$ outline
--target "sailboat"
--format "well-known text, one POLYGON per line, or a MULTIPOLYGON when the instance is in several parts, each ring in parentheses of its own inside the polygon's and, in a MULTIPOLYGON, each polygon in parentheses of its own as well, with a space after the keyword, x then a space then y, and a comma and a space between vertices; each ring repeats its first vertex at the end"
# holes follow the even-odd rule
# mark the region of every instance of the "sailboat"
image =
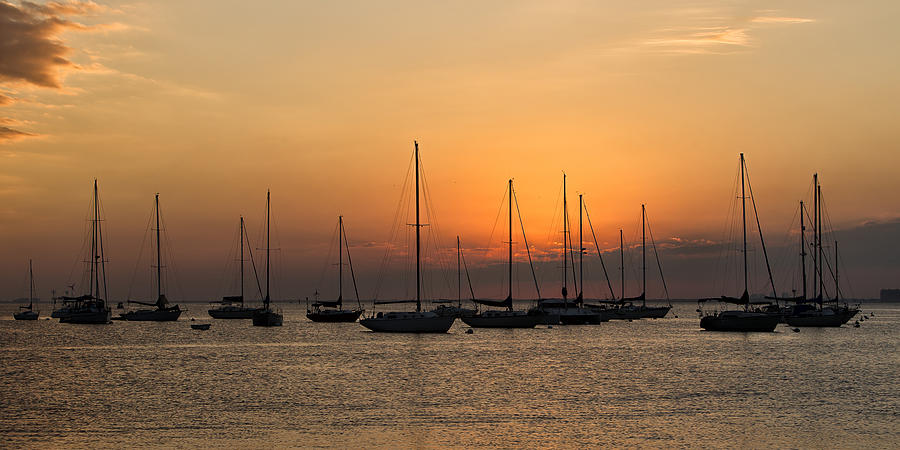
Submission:
MULTIPOLYGON (((219 319, 251 319, 254 312, 261 308, 245 306, 244 297, 244 240, 246 233, 243 216, 240 216, 240 236, 239 240, 240 244, 240 259, 239 263, 240 295, 236 296, 224 296, 220 302, 218 307, 209 309, 208 313, 211 317, 219 319)), ((254 274, 256 273, 254 264, 254 274)), ((259 281, 257 277, 257 286, 259 281)))
POLYGON ((352 259, 350 258, 349 247, 346 243, 346 235, 343 223, 343 218, 339 215, 338 234, 338 268, 338 280, 339 294, 337 300, 331 301, 322 301, 317 299, 312 305, 312 309, 307 308, 307 318, 315 322, 355 322, 364 311, 361 305, 355 278, 352 267, 352 259), (346 310, 342 308, 343 296, 343 251, 346 244, 348 264, 351 271, 351 276, 358 305, 357 309, 346 310))
MULTIPOLYGON (((671 305, 663 306, 647 306, 646 301, 646 211, 644 203, 642 206, 642 242, 641 246, 642 254, 642 292, 638 297, 624 298, 624 256, 621 257, 622 267, 622 298, 619 307, 611 310, 613 319, 664 318, 671 308, 671 305), (640 301, 642 305, 634 305, 634 301, 640 301)), ((623 254, 623 241, 622 230, 620 230, 620 254, 623 254)))
POLYGON ((474 303, 486 306, 501 307, 506 308, 501 310, 486 310, 467 317, 461 317, 461 321, 474 328, 532 328, 543 321, 542 315, 535 312, 514 309, 512 296, 513 274, 513 254, 512 221, 513 180, 510 178, 508 188, 508 207, 509 211, 508 218, 508 294, 505 300, 500 301, 490 300, 474 299, 474 303))
POLYGON ((88 324, 111 324, 111 309, 104 298, 108 298, 104 256, 97 180, 95 178, 94 185, 92 207, 93 218, 91 222, 90 233, 91 238, 89 268, 89 293, 77 297, 67 296, 61 297, 63 306, 52 313, 51 317, 58 317, 61 323, 88 324))
POLYGON ((269 293, 270 283, 270 192, 267 190, 266 211, 266 289, 263 304, 264 302, 264 308, 255 310, 252 314, 252 322, 254 326, 263 326, 267 327, 276 326, 282 326, 283 322, 283 314, 278 310, 271 307, 270 292, 269 293))
MULTIPOLYGON (((455 316, 443 316, 431 311, 423 311, 421 301, 421 261, 420 230, 423 225, 420 221, 419 162, 419 153, 418 144, 414 140, 415 150, 415 187, 416 221, 415 225, 416 237, 416 312, 403 311, 381 312, 369 317, 361 319, 359 323, 363 326, 375 332, 428 333, 445 333, 449 330, 456 318, 455 316)), ((406 303, 411 301, 402 300, 400 301, 375 301, 373 304, 406 303)))
POLYGON ((162 283, 162 268, 160 239, 161 233, 160 227, 159 204, 159 195, 158 192, 155 196, 156 245, 156 249, 157 301, 153 303, 130 300, 127 302, 147 306, 155 307, 155 309, 140 309, 130 311, 120 314, 121 319, 129 321, 176 321, 182 312, 178 304, 170 306, 166 296, 163 292, 162 283))
MULTIPOLYGON (((553 299, 539 300, 538 307, 544 314, 559 315, 561 324, 598 324, 606 320, 604 313, 600 311, 584 307, 583 298, 583 290, 579 292, 573 303, 568 300, 567 278, 568 274, 568 264, 571 256, 569 250, 570 238, 568 228, 568 215, 566 193, 566 176, 564 172, 563 177, 563 263, 561 299, 553 299)), ((580 252, 583 253, 583 245, 580 244, 580 252)), ((572 260, 573 270, 574 272, 574 260, 572 260)))
POLYGON ((39 316, 39 311, 34 309, 34 285, 32 265, 32 261, 29 259, 29 304, 26 306, 19 306, 20 311, 14 313, 13 315, 15 320, 37 320, 39 316))
MULTIPOLYGON (((717 299, 701 299, 697 301, 701 306, 708 301, 716 301, 733 304, 743 305, 743 309, 718 311, 703 313, 702 308, 698 308, 701 312, 700 327, 710 331, 733 331, 746 332, 753 331, 772 332, 780 321, 779 315, 755 310, 751 310, 748 283, 746 222, 746 206, 745 183, 745 174, 746 170, 743 152, 740 157, 741 181, 741 198, 743 245, 743 268, 744 290, 742 295, 738 298, 723 296, 717 299)), ((762 233, 760 229, 760 236, 762 241, 762 233)), ((754 199, 754 212, 756 211, 754 199)), ((772 281, 770 270, 770 282, 772 281)), ((773 282, 773 292, 775 291, 773 282)))
MULTIPOLYGON (((458 298, 454 306, 453 301, 444 299, 440 300, 433 300, 432 304, 439 304, 431 311, 441 316, 450 316, 459 318, 476 314, 476 310, 462 307, 462 300, 461 279, 464 263, 462 251, 460 243, 460 237, 457 235, 457 258, 458 292, 458 298)), ((471 283, 468 276, 468 271, 466 266, 466 275, 473 301, 475 298, 471 283)))
MULTIPOLYGON (((813 286, 814 294, 813 299, 807 299, 805 248, 804 202, 800 201, 801 254, 802 290, 802 296, 791 300, 796 304, 788 307, 783 320, 789 325, 795 327, 839 327, 851 319, 859 311, 846 305, 839 305, 839 287, 837 273, 835 273, 835 295, 834 306, 824 306, 824 258, 822 250, 822 205, 821 187, 818 181, 818 174, 814 174, 813 179, 814 204, 813 225, 813 286)), ((837 272, 837 241, 835 241, 835 272, 837 272)))

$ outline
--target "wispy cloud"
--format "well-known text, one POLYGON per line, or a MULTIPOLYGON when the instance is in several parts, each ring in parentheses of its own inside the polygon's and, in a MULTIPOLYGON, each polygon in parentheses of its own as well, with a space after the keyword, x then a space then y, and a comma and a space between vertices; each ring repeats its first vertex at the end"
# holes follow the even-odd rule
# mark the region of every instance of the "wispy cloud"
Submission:
POLYGON ((694 9, 686 11, 677 11, 672 14, 678 21, 697 23, 659 29, 653 33, 657 36, 641 41, 641 47, 667 53, 717 54, 741 51, 758 46, 758 41, 754 36, 755 30, 764 25, 787 25, 813 23, 815 19, 777 15, 778 11, 757 11, 749 17, 730 16, 720 12, 703 9, 699 10, 694 9))
POLYGON ((14 129, 4 126, 0 126, 0 144, 6 143, 12 141, 36 136, 35 134, 29 133, 14 129))

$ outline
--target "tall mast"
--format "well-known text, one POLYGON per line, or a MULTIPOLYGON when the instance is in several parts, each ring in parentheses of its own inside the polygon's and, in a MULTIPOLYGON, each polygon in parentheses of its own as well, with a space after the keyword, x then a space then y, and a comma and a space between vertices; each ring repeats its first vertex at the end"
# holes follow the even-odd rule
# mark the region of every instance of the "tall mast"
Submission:
POLYGON ((642 296, 643 305, 646 306, 646 254, 645 235, 646 231, 645 220, 646 213, 645 212, 645 206, 646 205, 642 204, 642 291, 641 298, 642 296))
POLYGON ((33 278, 32 261, 33 260, 29 259, 29 296, 29 310, 33 310, 33 297, 34 283, 33 278))
POLYGON ((266 310, 269 310, 270 298, 269 292, 270 284, 270 191, 267 189, 266 214, 266 285, 265 306, 266 310))
POLYGON ((420 264, 420 226, 419 183, 419 153, 417 141, 414 141, 415 149, 415 176, 416 202, 416 306, 416 311, 421 313, 420 264))
POLYGON ((457 273, 458 277, 458 307, 461 308, 461 253, 460 238, 457 234, 457 264, 458 268, 457 273))
POLYGON ((94 222, 92 228, 92 250, 91 273, 92 281, 91 279, 92 298, 99 298, 100 293, 99 288, 98 246, 97 244, 98 238, 99 217, 98 196, 97 180, 95 178, 94 183, 94 222), (93 295, 95 291, 97 295, 93 295))
POLYGON ((813 285, 813 297, 818 299, 818 285, 817 281, 819 276, 819 256, 817 250, 819 243, 818 216, 819 218, 818 211, 819 206, 817 193, 818 191, 818 185, 817 172, 814 175, 813 197, 814 203, 814 212, 813 217, 814 221, 813 228, 813 261, 814 265, 812 285, 813 285))
POLYGON ((839 298, 840 293, 839 288, 839 272, 838 249, 838 242, 836 239, 834 242, 835 249, 834 254, 835 252, 835 304, 837 305, 839 298))
POLYGON ((818 234, 819 244, 818 248, 819 272, 819 295, 824 297, 824 267, 822 236, 822 212, 823 208, 821 190, 821 186, 817 184, 817 199, 819 204, 818 213, 818 234))
POLYGON ((579 194, 579 267, 579 288, 578 299, 583 302, 583 290, 584 286, 583 279, 583 258, 584 254, 583 239, 583 194, 579 194))
POLYGON ((508 273, 509 277, 508 292, 508 298, 510 302, 508 306, 509 310, 512 310, 512 305, 511 301, 512 297, 513 269, 513 251, 512 228, 512 207, 513 185, 513 180, 509 178, 508 213, 508 273))
POLYGON ((244 301, 244 265, 243 267, 244 259, 244 240, 243 242, 244 234, 244 221, 242 216, 240 216, 240 281, 240 286, 241 304, 243 307, 244 301))
POLYGON ((745 303, 745 309, 749 309, 748 275, 747 260, 747 250, 746 227, 746 211, 745 204, 746 204, 744 176, 745 168, 744 156, 742 152, 740 155, 741 169, 741 184, 742 216, 743 247, 744 277, 744 295, 748 295, 747 303, 745 303))
POLYGON ((624 300, 625 296, 625 284, 624 261, 624 246, 623 231, 624 230, 620 229, 620 263, 621 285, 621 300, 624 300))
POLYGON ((159 206, 158 198, 160 194, 156 193, 155 198, 156 226, 156 230, 157 270, 158 298, 162 297, 162 290, 161 283, 162 285, 161 274, 161 257, 160 234, 159 206))
POLYGON ((807 297, 807 279, 805 259, 806 259, 805 240, 804 206, 804 203, 801 199, 800 204, 800 227, 801 231, 800 236, 800 241, 802 277, 802 297, 805 301, 807 297))
POLYGON ((339 268, 339 294, 338 301, 342 303, 342 246, 343 242, 342 239, 343 227, 342 220, 342 216, 339 216, 339 260, 338 264, 339 268))
POLYGON ((563 267, 563 281, 562 294, 566 308, 567 306, 567 261, 568 257, 567 252, 568 251, 567 246, 568 233, 567 228, 567 214, 566 191, 566 176, 563 172, 563 223, 564 221, 563 239, 564 247, 562 255, 564 264, 563 267))

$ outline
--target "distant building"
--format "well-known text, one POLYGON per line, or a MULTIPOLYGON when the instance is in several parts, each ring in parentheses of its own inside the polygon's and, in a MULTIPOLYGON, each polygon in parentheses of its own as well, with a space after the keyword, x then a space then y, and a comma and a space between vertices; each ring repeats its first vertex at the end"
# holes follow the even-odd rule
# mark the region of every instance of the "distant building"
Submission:
POLYGON ((880 292, 880 299, 883 301, 900 301, 900 289, 882 289, 880 292))

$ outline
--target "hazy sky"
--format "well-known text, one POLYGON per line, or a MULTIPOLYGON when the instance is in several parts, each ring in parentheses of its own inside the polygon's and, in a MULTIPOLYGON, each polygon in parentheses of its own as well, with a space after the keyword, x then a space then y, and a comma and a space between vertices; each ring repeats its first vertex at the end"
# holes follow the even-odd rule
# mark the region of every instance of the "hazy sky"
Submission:
MULTIPOLYGON (((795 242, 788 233, 800 199, 807 197, 812 173, 819 172, 830 216, 848 259, 845 273, 857 296, 871 296, 900 280, 900 195, 900 123, 899 3, 895 1, 693 2, 507 1, 409 2, 291 1, 49 2, 0 2, 0 297, 22 296, 28 257, 34 259, 41 296, 75 281, 93 177, 99 179, 105 215, 112 298, 123 299, 150 264, 137 261, 155 193, 159 191, 183 297, 195 299, 222 296, 239 214, 245 214, 254 240, 261 229, 266 189, 271 189, 278 233, 281 297, 304 297, 319 286, 337 214, 344 214, 364 295, 371 296, 416 138, 419 142, 442 240, 448 246, 459 233, 484 286, 497 285, 485 264, 498 262, 475 249, 501 246, 502 222, 489 243, 507 178, 514 178, 530 241, 537 251, 552 252, 561 240, 555 218, 563 170, 568 174, 570 206, 584 193, 602 249, 616 248, 621 227, 632 245, 639 236, 640 204, 647 203, 657 241, 671 244, 661 252, 673 297, 721 294, 706 270, 714 258, 706 253, 702 263, 683 255, 725 240, 739 151, 746 154, 764 230, 774 246, 795 242)), ((545 295, 559 295, 555 265, 544 264, 545 295)), ((502 289, 485 288, 484 296, 502 295, 502 289)))

